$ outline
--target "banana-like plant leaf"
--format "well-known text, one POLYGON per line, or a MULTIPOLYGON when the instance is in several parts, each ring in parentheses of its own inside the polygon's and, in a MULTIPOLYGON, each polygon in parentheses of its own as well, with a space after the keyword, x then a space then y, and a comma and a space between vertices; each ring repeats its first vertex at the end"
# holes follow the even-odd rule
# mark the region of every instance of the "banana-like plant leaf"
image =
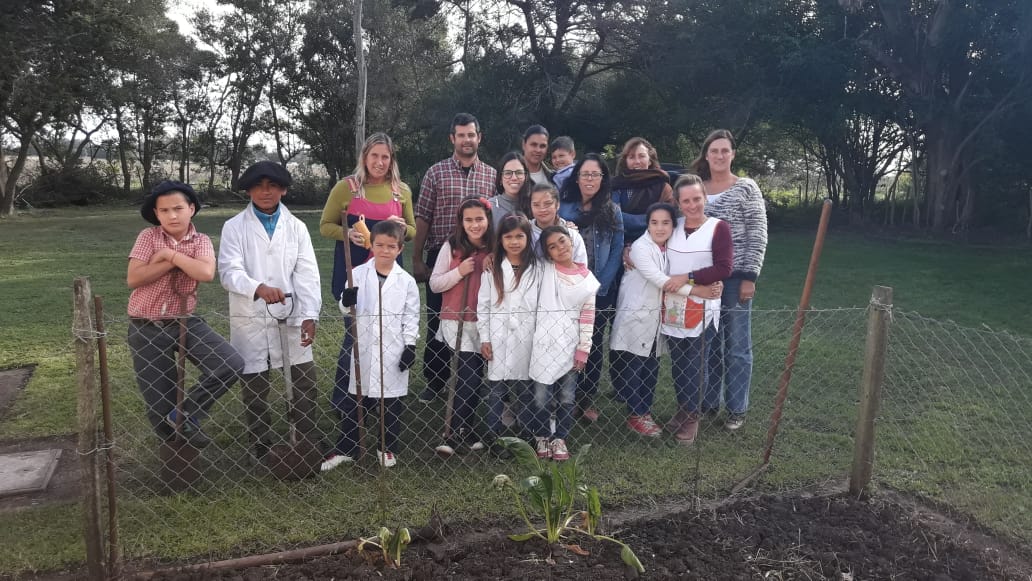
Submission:
POLYGON ((540 461, 537 457, 535 449, 529 445, 526 441, 521 438, 506 436, 499 439, 503 446, 512 453, 517 460, 519 464, 532 471, 539 472, 543 469, 540 461))
POLYGON ((537 536, 533 531, 529 533, 515 534, 509 535, 509 538, 514 541, 523 542, 531 539, 537 536))
POLYGON ((634 568, 639 573, 644 573, 646 570, 631 548, 627 544, 622 544, 621 554, 621 558, 624 563, 634 568))
POLYGON ((601 507, 600 494, 597 488, 593 486, 589 488, 586 495, 587 499, 587 519, 588 530, 589 534, 594 535, 597 529, 602 513, 601 507))

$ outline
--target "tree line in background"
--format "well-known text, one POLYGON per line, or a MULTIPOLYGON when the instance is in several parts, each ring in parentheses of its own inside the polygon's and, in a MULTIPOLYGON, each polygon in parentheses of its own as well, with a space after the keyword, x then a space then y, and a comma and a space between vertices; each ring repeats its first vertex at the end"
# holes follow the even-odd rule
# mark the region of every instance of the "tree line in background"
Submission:
POLYGON ((0 216, 12 213, 17 200, 56 191, 71 199, 98 190, 128 197, 167 176, 192 182, 212 196, 234 183, 242 168, 259 157, 291 164, 315 202, 354 167, 358 70, 353 21, 355 2, 362 2, 362 37, 368 76, 365 127, 389 132, 399 145, 399 166, 414 189, 426 168, 449 153, 448 123, 459 110, 477 114, 484 131, 481 157, 489 162, 519 145, 520 132, 534 122, 574 138, 580 152, 611 150, 632 135, 644 135, 656 145, 664 162, 688 163, 711 128, 729 127, 739 139, 738 168, 761 181, 773 205, 805 206, 827 196, 853 224, 904 226, 957 234, 985 227, 1032 236, 1032 3, 1022 0, 220 0, 219 10, 195 15, 196 38, 185 37, 166 15, 166 0, 7 0, 0 9, 0 133, 5 155, 0 167, 0 216))

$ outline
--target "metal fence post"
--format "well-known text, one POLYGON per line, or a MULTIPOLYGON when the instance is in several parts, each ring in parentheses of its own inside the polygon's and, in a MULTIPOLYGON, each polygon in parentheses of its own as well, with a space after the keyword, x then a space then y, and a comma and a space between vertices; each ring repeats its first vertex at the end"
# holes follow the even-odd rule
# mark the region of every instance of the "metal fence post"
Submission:
POLYGON ((869 309, 863 374, 860 395, 860 402, 855 433, 854 453, 849 488, 850 494, 857 497, 865 494, 872 476, 874 456, 875 422, 880 406, 881 390, 885 374, 886 351, 892 306, 893 289, 890 287, 874 286, 869 309))
POLYGON ((90 307, 92 294, 89 279, 85 277, 76 277, 73 284, 73 332, 76 362, 76 378, 78 389, 77 416, 79 430, 78 445, 81 473, 81 494, 84 522, 84 535, 89 575, 91 579, 101 580, 105 578, 103 558, 99 503, 99 488, 97 464, 98 435, 97 426, 95 363, 95 332, 90 307))

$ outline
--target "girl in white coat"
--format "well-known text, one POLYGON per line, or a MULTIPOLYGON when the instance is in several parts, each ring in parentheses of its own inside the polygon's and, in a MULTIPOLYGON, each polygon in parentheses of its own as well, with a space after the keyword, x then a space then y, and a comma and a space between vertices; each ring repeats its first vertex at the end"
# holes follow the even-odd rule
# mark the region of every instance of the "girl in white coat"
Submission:
POLYGON ((567 230, 561 226, 550 226, 542 231, 540 240, 548 260, 541 267, 541 284, 532 348, 530 376, 534 383, 536 413, 533 428, 536 438, 537 457, 563 461, 570 458, 566 441, 572 426, 578 373, 584 369, 590 351, 595 314, 595 296, 600 284, 584 263, 575 262, 573 256, 573 243, 567 230), (557 400, 555 431, 549 429, 548 419, 553 399, 557 400))
POLYGON ((481 342, 481 353, 487 363, 488 403, 487 427, 493 440, 492 451, 501 456, 507 455, 496 439, 505 429, 502 419, 505 403, 510 393, 516 394, 521 424, 526 427, 528 419, 526 411, 532 409, 533 391, 529 376, 535 319, 540 279, 534 251, 531 246, 531 224, 522 212, 505 216, 500 222, 492 270, 483 273, 477 304, 477 326, 481 342))
MULTIPOLYGON (((672 234, 679 213, 672 204, 656 203, 648 207, 645 216, 647 232, 632 244, 629 258, 635 268, 626 270, 622 280, 610 339, 611 357, 615 388, 621 400, 626 401, 630 414, 626 423, 629 429, 643 436, 658 437, 662 430, 653 419, 651 411, 659 369, 659 357, 665 353, 665 342, 660 331, 660 317, 664 288, 669 281, 666 245, 672 234)), ((684 285, 677 292, 686 297, 691 287, 684 285)))
MULTIPOLYGON (((404 228, 391 221, 379 221, 371 230, 371 253, 374 259, 355 268, 352 276, 358 292, 343 291, 340 309, 347 315, 351 306, 356 306, 356 327, 359 344, 359 360, 362 372, 362 406, 367 414, 379 414, 381 404, 384 418, 383 439, 377 452, 380 463, 386 467, 395 466, 399 444, 400 418, 404 409, 402 398, 408 393, 409 370, 415 361, 420 312, 419 290, 415 279, 396 262, 403 249, 404 228)), ((322 470, 327 471, 357 458, 360 450, 356 377, 352 360, 349 374, 348 397, 336 402, 341 415, 341 434, 333 451, 323 463, 322 470)))
POLYGON ((484 447, 476 417, 476 410, 479 404, 484 360, 480 352, 481 344, 476 324, 477 302, 485 261, 493 249, 494 237, 490 202, 483 198, 468 198, 460 204, 455 232, 442 246, 429 281, 431 290, 442 294, 441 323, 435 339, 448 345, 453 351, 452 356, 457 358, 457 363, 451 424, 445 428, 445 442, 435 448, 439 456, 446 458, 454 454, 459 443, 467 445, 470 451, 480 451, 484 447))

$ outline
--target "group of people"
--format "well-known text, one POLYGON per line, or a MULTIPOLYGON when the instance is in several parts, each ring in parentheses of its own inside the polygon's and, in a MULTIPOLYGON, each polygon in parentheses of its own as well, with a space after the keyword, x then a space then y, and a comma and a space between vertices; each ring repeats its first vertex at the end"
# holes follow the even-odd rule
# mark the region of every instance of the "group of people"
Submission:
MULTIPOLYGON (((449 134, 454 154, 426 170, 415 206, 410 188, 401 181, 393 143, 385 133, 367 138, 354 173, 334 185, 321 216, 320 234, 335 241, 332 293, 342 312, 346 329, 337 364, 331 402, 340 419, 340 437, 327 449, 323 472, 357 459, 362 449, 360 430, 363 413, 375 412, 384 418, 377 459, 388 468, 397 462, 401 418, 420 331, 419 281, 427 283, 423 402, 446 399, 446 425, 435 451, 442 457, 489 447, 504 455, 498 439, 510 430, 532 442, 540 458, 569 459, 569 434, 577 417, 592 423, 601 416, 595 403, 605 362, 604 337, 609 334, 608 367, 615 398, 627 404, 627 429, 652 438, 664 432, 651 413, 661 356, 669 352, 678 411, 664 426, 679 443, 692 444, 702 418, 726 408, 725 428, 737 431, 746 419, 752 362, 750 310, 767 243, 765 206, 757 183, 732 173, 735 145, 730 131, 711 132, 691 170, 675 179, 661 168, 654 146, 635 136, 623 146, 613 173, 597 153, 578 157, 570 137, 551 138, 546 128, 535 124, 523 134, 522 151, 506 153, 495 168, 478 159, 481 129, 475 117, 464 113, 453 118, 449 134), (411 274, 401 266, 405 241, 414 243, 411 274)), ((163 439, 181 435, 200 447, 208 442, 200 423, 215 400, 241 378, 253 453, 259 459, 272 443, 267 401, 270 368, 288 366, 293 380, 299 432, 316 442, 316 376, 311 347, 321 306, 319 273, 306 227, 280 202, 291 176, 278 164, 258 162, 238 180, 252 203, 223 227, 218 264, 220 279, 230 295, 230 339, 228 343, 192 314, 196 283, 213 279, 216 264, 210 240, 189 223, 200 205, 189 185, 165 181, 144 202, 143 216, 158 227, 143 230, 130 256, 130 346, 151 423, 163 439), (175 320, 186 320, 188 356, 202 370, 198 383, 177 406, 174 368, 167 354, 176 341, 175 320), (289 333, 290 353, 280 353, 278 332, 289 333)))

